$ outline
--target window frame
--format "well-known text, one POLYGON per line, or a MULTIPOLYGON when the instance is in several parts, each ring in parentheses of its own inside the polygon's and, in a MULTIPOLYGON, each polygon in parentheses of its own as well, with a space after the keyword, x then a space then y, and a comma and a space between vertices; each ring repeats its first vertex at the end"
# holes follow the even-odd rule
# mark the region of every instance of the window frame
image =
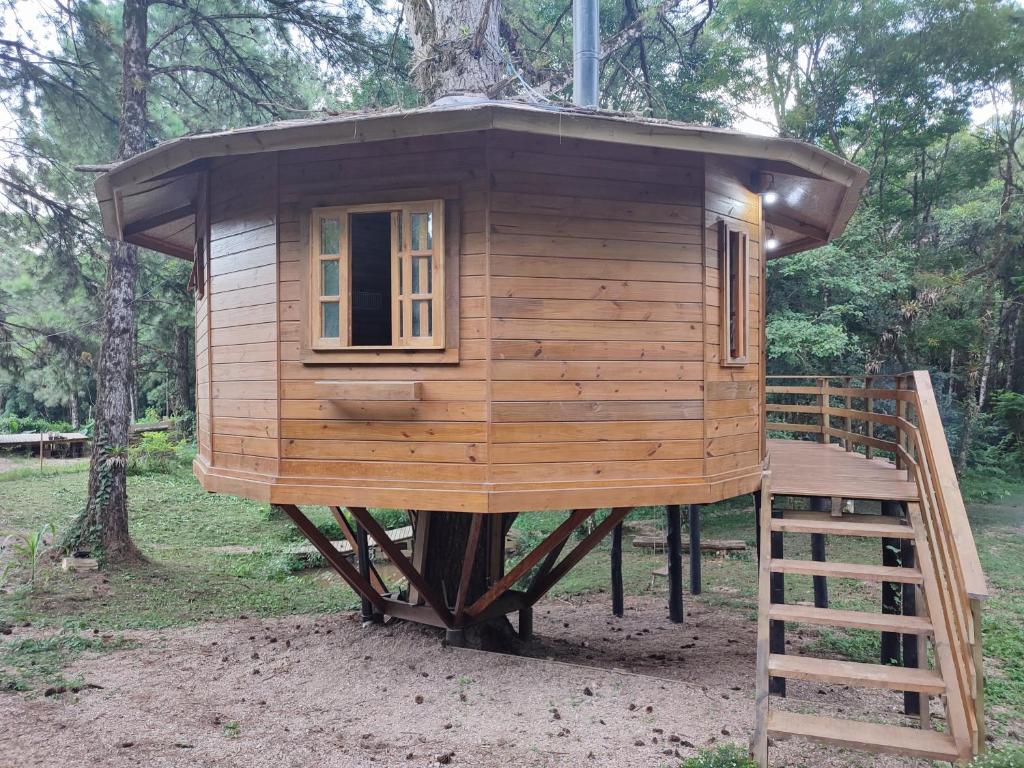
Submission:
POLYGON ((730 226, 726 221, 720 220, 718 224, 718 241, 720 297, 720 325, 721 329, 720 350, 720 365, 725 366, 749 366, 750 306, 750 234, 744 229, 730 226), (738 303, 740 308, 734 315, 733 309, 738 303))
POLYGON ((308 240, 305 298, 307 302, 305 342, 309 351, 317 353, 330 352, 354 355, 361 352, 379 354, 442 351, 446 348, 446 320, 449 297, 446 288, 447 243, 444 199, 424 200, 312 207, 306 219, 308 240), (355 345, 351 344, 352 326, 352 291, 350 221, 352 215, 361 213, 391 213, 391 286, 392 345, 355 345), (412 215, 427 212, 432 216, 431 247, 412 250, 412 215), (336 218, 342 223, 337 254, 321 254, 320 229, 322 220, 336 218), (412 294, 412 261, 421 258, 430 258, 430 290, 412 294), (321 336, 322 304, 336 302, 339 308, 339 335, 334 338, 321 336), (430 335, 412 336, 412 316, 415 302, 430 301, 429 321, 430 335), (327 261, 338 261, 338 294, 323 294, 322 264, 327 261))

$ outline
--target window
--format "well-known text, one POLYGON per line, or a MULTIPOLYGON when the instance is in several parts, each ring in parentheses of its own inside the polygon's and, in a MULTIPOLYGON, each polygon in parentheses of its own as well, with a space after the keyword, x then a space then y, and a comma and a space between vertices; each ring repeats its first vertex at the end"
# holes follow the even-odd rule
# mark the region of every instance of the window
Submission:
POLYGON ((312 210, 310 226, 310 342, 314 350, 433 349, 444 348, 444 242, 442 201, 434 200, 425 202, 322 208, 312 210))
POLYGON ((744 365, 748 363, 748 339, 749 325, 748 300, 749 293, 748 262, 748 237, 746 233, 729 228, 723 220, 719 225, 719 262, 721 289, 721 365, 744 365))

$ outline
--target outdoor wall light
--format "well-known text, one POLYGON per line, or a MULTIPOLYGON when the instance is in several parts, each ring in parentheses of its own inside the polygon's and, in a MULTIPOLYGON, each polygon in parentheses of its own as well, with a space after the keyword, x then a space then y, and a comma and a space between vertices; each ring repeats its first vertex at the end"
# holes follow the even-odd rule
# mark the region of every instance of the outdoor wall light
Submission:
POLYGON ((763 205, 770 206, 778 202, 780 196, 776 188, 773 174, 760 171, 754 171, 751 177, 751 187, 754 192, 760 195, 763 205))
POLYGON ((764 246, 767 251, 775 250, 779 247, 780 243, 775 234, 773 229, 769 228, 767 230, 767 236, 764 243, 764 246))

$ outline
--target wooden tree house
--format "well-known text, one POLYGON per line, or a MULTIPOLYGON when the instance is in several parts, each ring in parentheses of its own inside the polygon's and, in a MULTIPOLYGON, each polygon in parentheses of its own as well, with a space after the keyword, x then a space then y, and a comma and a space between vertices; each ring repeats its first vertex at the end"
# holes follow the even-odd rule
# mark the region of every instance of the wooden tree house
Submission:
MULTIPOLYGON (((768 710, 769 690, 781 695, 784 677, 819 676, 950 700, 950 734, 906 729, 864 737, 862 747, 899 749, 904 730, 925 735, 916 753, 959 760, 980 747, 977 606, 985 588, 954 478, 933 454, 945 441, 920 380, 833 387, 826 378, 781 391, 816 402, 774 404, 775 411, 804 419, 787 425, 798 437, 812 431, 820 441, 767 442, 763 325, 765 260, 823 245, 843 231, 867 174, 841 158, 801 142, 582 110, 456 98, 424 109, 287 122, 169 141, 109 169, 95 185, 107 235, 194 262, 199 451, 194 472, 205 489, 279 504, 373 612, 459 630, 518 610, 525 631, 531 606, 638 505, 698 505, 754 492, 770 510, 772 497, 809 498, 832 511, 763 514, 757 750, 766 761, 768 733, 847 742, 849 729, 768 710), (878 665, 786 666, 784 621, 860 626, 847 613, 818 606, 813 616, 782 605, 785 572, 879 580, 923 590, 929 616, 883 616, 872 624, 908 647, 930 637, 941 668, 906 670, 878 665), (847 534, 853 532, 909 542, 918 556, 880 570, 782 557, 783 533, 810 533, 823 551, 825 534, 847 534), (504 535, 519 512, 566 509, 564 523, 505 572, 504 535), (302 505, 330 505, 360 557, 356 567, 301 512, 302 505), (374 507, 409 509, 415 528, 412 557, 406 557, 367 511, 374 507), (408 580, 408 590, 391 593, 369 567, 366 538, 371 536, 408 580), (883 499, 896 517, 884 523, 842 513, 841 499, 883 499), (612 509, 566 553, 570 536, 600 508, 612 509), (914 411, 874 412, 887 396, 914 411), (957 620, 940 633, 937 617, 957 620), (895 455, 895 465, 870 453, 895 455)), ((927 667, 927 652, 901 656, 927 667)))

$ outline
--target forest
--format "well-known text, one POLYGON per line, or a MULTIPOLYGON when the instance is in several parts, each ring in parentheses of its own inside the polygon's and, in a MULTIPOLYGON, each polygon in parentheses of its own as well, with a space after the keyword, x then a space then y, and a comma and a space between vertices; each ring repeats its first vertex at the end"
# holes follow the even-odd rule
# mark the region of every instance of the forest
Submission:
MULTIPOLYGON (((747 128, 813 142, 870 170, 870 182, 848 231, 831 245, 770 263, 768 337, 769 373, 888 373, 926 367, 936 380, 957 466, 990 493, 1019 476, 1024 450, 1024 172, 1024 11, 1015 3, 998 0, 659 0, 604 0, 601 4, 601 106, 605 109, 701 124, 747 128)), ((430 66, 405 23, 430 8, 424 0, 396 4, 369 0, 134 0, 54 0, 37 4, 5 0, 0 45, 0 95, 5 113, 0 160, 0 430, 90 426, 94 413, 111 250, 101 232, 91 184, 102 164, 179 135, 319 114, 413 106, 430 102, 430 66), (126 133, 120 83, 128 65, 122 15, 129 6, 148 11, 136 81, 147 107, 139 135, 126 133)), ((133 292, 127 370, 132 420, 174 415, 186 429, 194 406, 193 315, 188 263, 140 251, 133 292)), ((491 96, 568 103, 572 80, 571 1, 508 0, 485 5, 499 14, 497 43, 484 50, 508 72, 491 96)))

